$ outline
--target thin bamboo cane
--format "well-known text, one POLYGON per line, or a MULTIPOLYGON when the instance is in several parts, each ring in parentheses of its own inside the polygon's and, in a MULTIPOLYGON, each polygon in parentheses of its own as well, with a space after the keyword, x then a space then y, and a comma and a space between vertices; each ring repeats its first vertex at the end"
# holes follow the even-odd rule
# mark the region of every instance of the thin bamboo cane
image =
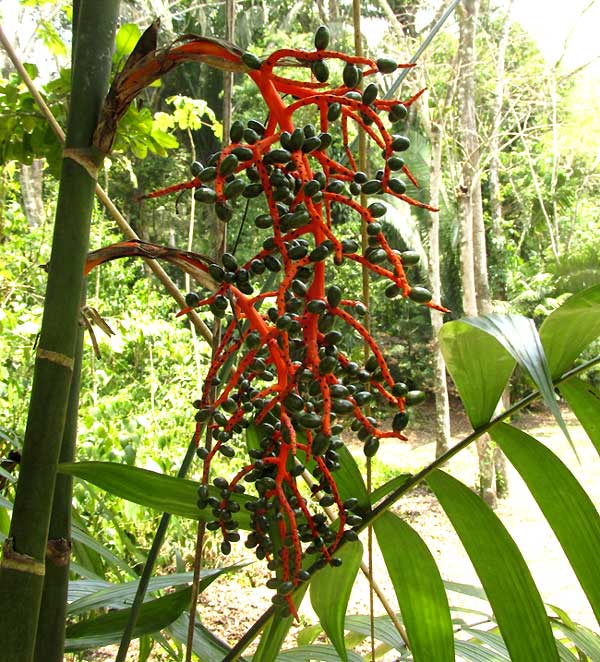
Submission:
MULTIPOLYGON (((48 547, 46 557, 46 568, 34 658, 35 662, 62 662, 63 658, 70 558, 71 554, 71 509, 73 477, 66 474, 57 474, 48 539, 48 547)), ((80 324, 76 345, 73 377, 71 383, 65 428, 58 462, 73 462, 75 455, 79 401, 81 368, 85 327, 80 324)))
POLYGON ((78 33, 66 143, 57 206, 51 258, 39 346, 37 350, 33 384, 20 473, 10 531, 0 568, 0 636, 4 661, 9 662, 30 662, 33 658, 45 570, 44 564, 56 470, 64 428, 72 375, 85 261, 88 250, 90 222, 94 198, 95 176, 104 156, 92 147, 92 137, 108 82, 119 6, 119 0, 98 3, 93 0, 83 0, 80 7, 78 33))

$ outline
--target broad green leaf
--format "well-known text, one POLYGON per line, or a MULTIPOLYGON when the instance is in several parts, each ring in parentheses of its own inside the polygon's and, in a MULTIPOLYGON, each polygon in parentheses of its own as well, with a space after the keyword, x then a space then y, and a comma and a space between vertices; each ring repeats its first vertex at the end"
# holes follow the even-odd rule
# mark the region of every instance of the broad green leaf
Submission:
POLYGON ((566 400, 595 447, 600 455, 600 417, 598 413, 600 410, 600 392, 591 385, 578 378, 573 377, 559 386, 559 390, 566 400))
POLYGON ((130 23, 128 23, 121 26, 117 32, 116 37, 116 46, 112 61, 121 66, 124 64, 123 60, 132 52, 142 33, 137 25, 130 23))
POLYGON ((296 641, 299 646, 304 646, 312 644, 322 631, 322 627, 318 624, 314 624, 306 627, 297 633, 296 637, 296 641))
POLYGON ((456 385, 472 425, 475 429, 487 423, 492 417, 505 387, 515 366, 515 360, 494 337, 462 320, 444 323, 439 335, 440 347, 448 370, 456 385))
POLYGON ((590 659, 593 662, 600 660, 600 636, 584 626, 577 624, 575 629, 569 628, 566 624, 559 622, 555 622, 555 624, 569 640, 573 642, 577 648, 584 652, 590 659))
POLYGON ((559 377, 568 369, 583 350, 596 338, 600 335, 600 285, 596 285, 575 294, 549 315, 540 327, 540 337, 546 354, 551 375, 555 378, 559 377))
MULTIPOLYGON (((567 429, 556 401, 552 379, 542 344, 533 320, 519 315, 502 315, 491 314, 482 316, 466 318, 462 321, 482 330, 494 337, 529 374, 535 383, 546 405, 551 411, 568 440, 572 443, 567 429)), ((493 363, 488 363, 488 367, 492 370, 496 369, 493 363)))
MULTIPOLYGON (((109 492, 114 495, 158 511, 198 520, 211 518, 210 509, 200 510, 196 507, 198 482, 169 476, 124 464, 105 462, 79 462, 59 464, 59 472, 73 475, 91 483, 109 492)), ((250 498, 243 495, 232 494, 231 499, 237 501, 242 507, 236 517, 240 529, 246 530, 250 528, 249 512, 242 506, 250 498)), ((220 496, 220 490, 210 485, 209 490, 215 496, 220 496)))
MULTIPOLYGON (((276 613, 269 621, 264 629, 257 649, 252 659, 255 662, 274 662, 279 659, 278 655, 284 640, 288 633, 294 621, 294 616, 283 617, 276 613)), ((295 591, 292 598, 297 610, 298 610, 308 588, 308 584, 302 584, 299 589, 295 591)))
MULTIPOLYGON (((216 636, 200 623, 196 621, 194 625, 194 631, 192 647, 193 651, 202 662, 221 662, 230 649, 228 645, 221 641, 216 636)), ((182 614, 179 618, 168 627, 168 632, 181 643, 185 644, 187 640, 189 622, 189 618, 188 614, 182 614)))
POLYGON ((446 590, 478 598, 487 602, 487 597, 484 590, 480 587, 468 584, 460 583, 456 582, 444 581, 444 583, 446 590))
POLYGON ((493 632, 467 627, 463 627, 461 631, 465 632, 478 639, 492 650, 499 655, 500 659, 511 661, 505 644, 502 638, 499 634, 493 632))
POLYGON ((388 481, 374 490, 370 495, 371 505, 373 506, 386 496, 406 483, 412 476, 412 474, 401 474, 388 481))
POLYGON ((500 656, 495 652, 474 643, 456 640, 455 647, 460 660, 464 660, 467 662, 504 662, 506 658, 500 656))
MULTIPOLYGON (((110 607, 124 607, 132 603, 139 584, 138 580, 115 585, 111 584, 102 586, 90 593, 71 602, 66 612, 71 615, 86 611, 110 607)), ((149 593, 158 590, 189 584, 193 578, 193 572, 186 572, 154 577, 149 581, 147 592, 149 593)), ((215 569, 202 569, 199 588, 201 592, 221 575, 239 570, 247 564, 241 564, 215 569)), ((71 582, 69 586, 69 596, 72 597, 72 590, 81 588, 72 584, 87 584, 91 582, 85 581, 71 582)), ((96 581, 91 584, 98 585, 96 581)))
POLYGON ((79 543, 92 550, 102 557, 111 564, 119 568, 129 575, 134 577, 137 576, 134 570, 129 567, 127 563, 117 556, 107 548, 83 531, 77 525, 73 525, 72 530, 72 538, 75 543, 79 543))
POLYGON ((369 499, 364 481, 361 473, 354 458, 345 445, 337 449, 338 457, 340 468, 335 477, 337 487, 341 500, 344 501, 349 498, 354 497, 358 499, 359 507, 365 510, 369 508, 369 499))
MULTIPOLYGON (((400 652, 406 651, 406 647, 403 640, 388 615, 375 617, 374 621, 375 639, 386 644, 392 648, 400 652)), ((350 631, 366 636, 370 636, 370 617, 367 615, 351 615, 346 617, 345 622, 345 628, 350 631)), ((402 618, 398 618, 402 623, 402 618)))
MULTIPOLYGON (((340 656, 333 647, 320 645, 312 645, 281 651, 277 656, 277 662, 314 662, 317 660, 320 662, 339 662, 340 656)), ((352 651, 348 651, 344 659, 350 662, 364 662, 363 657, 352 651)))
POLYGON ((589 601, 598 622, 600 621, 600 516, 589 497, 563 462, 541 443, 526 433, 506 424, 498 424, 492 428, 490 434, 503 451, 524 480, 559 541, 589 601))
MULTIPOLYGON (((120 641, 123 629, 127 621, 130 609, 112 611, 95 618, 79 622, 67 627, 65 645, 65 651, 69 652, 110 645, 120 641)), ((152 601, 145 603, 140 610, 133 636, 135 638, 161 630, 175 621, 190 604, 191 594, 191 587, 174 592, 152 601)))
POLYGON ((375 521, 374 528, 383 557, 396 594, 415 662, 426 662, 432 660, 439 662, 453 662, 455 658, 453 644, 454 640, 452 622, 445 589, 437 566, 428 548, 415 531, 395 514, 388 512, 375 521))
POLYGON ((458 535, 478 575, 493 610, 502 635, 512 659, 516 662, 530 662, 534 660, 553 662, 559 659, 541 597, 519 550, 499 519, 487 505, 465 485, 438 469, 429 476, 428 483, 445 511, 458 535))
POLYGON ((16 478, 10 473, 0 466, 0 477, 5 479, 9 481, 10 483, 14 483, 16 482, 16 478))
POLYGON ((363 550, 360 541, 344 544, 336 555, 344 561, 340 567, 327 566, 314 575, 310 584, 310 597, 312 606, 326 634, 342 659, 347 662, 348 657, 344 641, 344 622, 349 598, 362 558, 363 550))

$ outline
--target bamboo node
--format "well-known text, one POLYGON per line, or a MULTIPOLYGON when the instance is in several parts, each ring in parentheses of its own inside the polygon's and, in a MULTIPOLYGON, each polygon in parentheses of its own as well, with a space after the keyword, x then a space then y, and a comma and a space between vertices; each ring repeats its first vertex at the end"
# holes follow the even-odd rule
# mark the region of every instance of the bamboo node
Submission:
POLYGON ((69 565, 70 561, 72 544, 71 541, 65 538, 49 539, 46 550, 46 560, 54 565, 58 567, 65 567, 69 565))
POLYGON ((90 148, 74 148, 70 147, 63 149, 63 158, 67 158, 72 160, 79 164, 83 168, 84 168, 91 178, 97 182, 100 165, 94 160, 90 154, 90 148))
POLYGON ((36 358, 50 361, 68 369, 72 371, 74 362, 72 358, 57 352, 38 347, 36 354, 36 358))
POLYGON ((0 568, 7 569, 43 577, 45 574, 45 564, 28 555, 17 552, 14 548, 14 540, 8 537, 3 546, 3 557, 0 563, 0 568))

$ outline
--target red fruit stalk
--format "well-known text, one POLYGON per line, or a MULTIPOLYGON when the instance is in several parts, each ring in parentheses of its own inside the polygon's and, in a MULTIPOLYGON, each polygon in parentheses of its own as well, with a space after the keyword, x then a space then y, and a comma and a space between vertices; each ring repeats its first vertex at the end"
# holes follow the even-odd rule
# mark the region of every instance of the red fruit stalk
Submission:
MULTIPOLYGON (((232 49, 210 42, 211 56, 245 64, 267 107, 267 122, 233 123, 230 143, 204 167, 196 164, 193 179, 144 196, 151 198, 190 188, 198 200, 215 205, 217 216, 226 223, 232 218, 237 196, 265 201, 255 225, 269 232, 261 251, 241 266, 232 254, 224 254, 222 267, 192 253, 128 242, 121 244, 124 253, 166 258, 189 271, 208 272, 219 285, 205 299, 191 295, 191 307, 208 305, 216 316, 232 314, 207 374, 202 398, 195 403, 198 435, 202 425, 208 425, 213 437, 209 447, 198 449, 204 463, 197 505, 212 512, 207 528, 222 531, 222 551, 229 554, 231 543, 239 540, 236 496, 251 485, 254 497, 244 505, 250 511, 252 531, 245 543, 276 572, 268 585, 277 589, 273 602, 294 613, 290 592, 323 564, 340 562, 333 556, 342 539, 356 539, 352 526, 361 522, 353 500, 342 502, 334 476, 339 466, 337 450, 342 444, 339 435, 350 417, 368 456, 375 454, 381 437, 407 438, 401 433, 408 421, 405 385, 394 381, 382 351, 356 315, 366 312, 359 301, 342 297, 342 289, 333 283, 338 265, 351 259, 390 281, 389 296, 398 294, 442 311, 423 288, 412 288, 407 279, 402 254, 391 248, 382 231, 380 220, 388 208, 377 199, 365 208, 352 197, 361 193, 393 196, 418 207, 432 208, 406 195, 406 184, 394 174, 401 171, 411 182, 417 183, 398 154, 410 146, 405 136, 391 135, 381 114, 388 113, 393 121, 403 118, 420 93, 404 102, 377 99, 377 84, 367 84, 361 93, 356 88, 360 81, 398 68, 392 61, 353 57, 328 49, 323 27, 319 29, 314 50, 281 49, 262 61, 250 54, 240 55, 232 49), (249 449, 249 462, 230 480, 215 478, 210 489, 211 461, 217 453, 232 458, 240 448, 242 431, 252 425, 258 433, 259 447, 249 449), (362 127, 385 161, 375 180, 357 171, 349 139, 356 126, 362 127), (343 210, 366 223, 370 248, 362 255, 354 238, 339 238, 332 218, 343 210), (337 327, 346 328, 367 342, 373 354, 362 369, 342 350, 343 334, 337 327), (385 430, 363 410, 375 392, 396 411, 391 430, 385 430), (255 294, 252 281, 266 271, 279 278, 272 291, 255 294), (313 475, 312 499, 305 499, 295 481, 306 469, 313 475), (328 60, 343 63, 342 83, 328 88, 328 60), (303 82, 275 72, 292 65, 313 71, 303 82), (340 524, 332 528, 313 502, 336 508, 340 524), (215 383, 222 389, 213 403, 208 392, 215 383), (315 122, 296 126, 310 115, 315 122)), ((172 48, 167 56, 175 59, 206 53, 207 41, 197 40, 172 48)), ((90 256, 90 266, 119 255, 120 247, 90 256)))

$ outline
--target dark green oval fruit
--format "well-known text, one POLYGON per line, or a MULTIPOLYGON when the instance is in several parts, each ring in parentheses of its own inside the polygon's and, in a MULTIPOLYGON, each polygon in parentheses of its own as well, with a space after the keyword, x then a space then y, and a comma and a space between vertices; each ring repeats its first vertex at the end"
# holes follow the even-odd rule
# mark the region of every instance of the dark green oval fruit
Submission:
POLYGON ((326 356, 319 362, 319 372, 321 375, 330 374, 334 370, 337 365, 337 358, 333 356, 326 356))
POLYGON ((254 258, 250 264, 250 268, 252 272, 259 275, 263 273, 264 273, 266 267, 263 261, 257 258, 254 258))
POLYGON ((332 135, 328 132, 323 132, 318 135, 318 137, 321 141, 321 145, 320 149, 322 150, 326 150, 332 144, 333 140, 333 139, 332 135))
POLYGON ((392 283, 386 287, 385 291, 385 295, 386 297, 391 299, 396 297, 400 294, 402 290, 394 283, 392 283))
POLYGON ((350 254, 354 253, 358 250, 359 246, 358 241, 351 239, 345 239, 341 241, 342 252, 345 254, 350 254))
POLYGON ((190 171, 192 175, 192 176, 197 177, 202 172, 203 168, 203 164, 199 161, 195 161, 191 163, 190 167, 190 171))
POLYGON ((340 303, 342 298, 342 292, 340 288, 335 285, 331 285, 327 290, 326 294, 328 303, 333 307, 337 307, 340 303))
POLYGON ((332 411, 339 414, 346 414, 351 413, 354 409, 354 405, 351 401, 344 399, 333 399, 331 405, 332 403, 332 411))
POLYGON ((215 202, 217 197, 215 192, 212 188, 206 187, 200 187, 195 190, 194 197, 197 201, 204 203, 209 203, 211 204, 215 202))
POLYGON ((401 252, 400 257, 404 266, 414 266, 420 262, 420 255, 415 251, 408 250, 401 252))
POLYGON ((392 430, 396 432, 400 432, 405 429, 408 424, 410 418, 408 412, 398 412, 394 417, 392 424, 392 430))
POLYGON ((247 161, 252 159, 254 154, 253 150, 247 147, 243 146, 238 146, 233 148, 231 152, 233 154, 237 157, 239 161, 247 161))
POLYGON ((264 263, 267 269, 273 272, 277 272, 281 270, 282 266, 280 260, 276 257, 272 255, 266 255, 264 259, 264 263))
POLYGON ((410 146, 410 140, 406 136, 396 135, 392 137, 392 149, 399 152, 407 150, 410 146))
POLYGON ((321 24, 316 31, 314 39, 314 45, 317 50, 322 50, 327 49, 330 39, 330 32, 327 26, 321 24))
POLYGON ((297 128, 292 132, 290 140, 292 151, 300 150, 302 146, 305 139, 304 131, 300 128, 297 128))
POLYGON ((334 102, 329 105, 327 116, 327 119, 331 122, 336 121, 340 116, 342 112, 342 105, 338 102, 334 102))
POLYGON ((242 179, 238 178, 234 178, 226 184, 223 191, 225 198, 230 199, 230 200, 239 197, 246 188, 246 184, 242 179))
POLYGON ((318 262, 323 260, 329 255, 330 251, 327 245, 321 244, 310 252, 309 257, 311 262, 318 262))
POLYGON ((261 68, 261 61, 255 54, 248 52, 244 52, 241 57, 242 62, 251 69, 257 70, 261 68))
POLYGON ((432 297, 431 292, 427 289, 423 287, 419 286, 414 286, 410 291, 408 296, 412 300, 418 303, 427 303, 431 301, 432 297))
POLYGON ((349 63, 344 66, 343 72, 343 79, 344 85, 350 88, 354 88, 358 85, 360 81, 362 76, 360 71, 356 65, 349 63))
POLYGON ((372 393, 368 391, 359 391, 353 395, 355 401, 357 405, 361 406, 371 401, 372 397, 372 393))
POLYGON ((404 167, 405 163, 403 159, 399 157, 395 156, 391 156, 387 161, 388 168, 392 171, 400 171, 404 167))
POLYGON ((379 448, 380 443, 378 437, 369 437, 365 443, 363 449, 363 451, 366 457, 373 457, 377 452, 379 448))
POLYGON ((263 185, 259 182, 253 182, 253 183, 246 185, 242 193, 243 197, 249 199, 257 197, 263 192, 263 185))
POLYGON ((306 303, 306 309, 309 313, 316 314, 320 314, 326 310, 327 306, 325 301, 321 299, 312 299, 306 303))
POLYGON ((376 202, 374 202, 368 206, 368 210, 373 218, 378 218, 384 216, 387 210, 386 205, 376 202))
POLYGON ((397 397, 401 397, 405 396, 408 392, 408 388, 406 384, 402 382, 396 382, 392 387, 391 391, 393 395, 397 397))
POLYGON ((201 299, 198 293, 193 291, 189 291, 191 292, 186 293, 185 298, 186 305, 190 307, 193 307, 197 305, 201 299))
POLYGON ((362 96, 360 92, 356 90, 349 90, 344 96, 350 99, 359 102, 363 101, 362 100, 362 96))
POLYGON ((260 135, 251 128, 244 129, 243 137, 245 141, 249 144, 254 144, 260 139, 260 135))
POLYGON ((326 189, 329 192, 336 194, 341 194, 345 189, 345 183, 340 180, 331 180, 326 189))
POLYGON ((291 159, 291 153, 285 149, 277 148, 271 150, 265 157, 272 163, 288 163, 291 159))
POLYGON ((235 154, 230 153, 221 161, 218 167, 218 171, 219 175, 225 177, 228 175, 232 174, 239 164, 239 160, 235 154))
POLYGON ((306 428, 312 429, 316 429, 320 427, 322 423, 321 415, 313 412, 306 412, 299 417, 299 421, 302 426, 306 428))
POLYGON ((372 222, 368 224, 366 229, 367 233, 370 237, 375 237, 381 232, 382 228, 381 224, 378 222, 372 222))
POLYGON ((236 271, 238 268, 238 264, 237 260, 233 254, 226 252, 222 256, 222 263, 225 269, 229 271, 236 271))
POLYGON ((214 279, 218 282, 222 282, 224 280, 225 272, 220 266, 214 263, 211 263, 208 268, 209 273, 213 279, 214 279))
POLYGON ((391 191, 396 194, 403 195, 406 191, 406 185, 401 179, 393 178, 388 181, 388 186, 391 191))
POLYGON ((398 67, 397 63, 394 59, 386 57, 381 57, 376 60, 377 68, 382 74, 386 74, 393 73, 398 67))
POLYGON ((302 149, 303 153, 309 153, 320 148, 321 146, 321 139, 317 136, 312 136, 305 139, 302 145, 302 149))
POLYGON ((373 103, 377 97, 378 93, 378 88, 375 83, 371 83, 366 86, 363 92, 362 96, 362 100, 363 104, 368 105, 373 103))
POLYGON ((265 229, 273 225, 273 220, 270 214, 261 214, 255 218, 255 224, 258 228, 265 229))
POLYGON ((391 108, 388 115, 390 121, 393 123, 405 120, 408 115, 408 109, 404 104, 400 103, 391 108))
POLYGON ((266 127, 263 123, 256 119, 250 119, 247 124, 248 128, 252 129, 260 135, 264 135, 266 131, 266 127))
POLYGON ((325 61, 319 60, 313 62, 311 66, 311 70, 317 81, 322 82, 326 82, 329 77, 329 69, 325 61))
POLYGON ((378 179, 374 179, 366 182, 361 186, 361 192, 366 195, 370 195, 374 194, 379 193, 382 189, 381 181, 377 180, 378 179))
POLYGON ((244 128, 244 124, 241 120, 236 120, 231 124, 230 133, 230 141, 233 143, 241 141, 243 137, 244 128))

